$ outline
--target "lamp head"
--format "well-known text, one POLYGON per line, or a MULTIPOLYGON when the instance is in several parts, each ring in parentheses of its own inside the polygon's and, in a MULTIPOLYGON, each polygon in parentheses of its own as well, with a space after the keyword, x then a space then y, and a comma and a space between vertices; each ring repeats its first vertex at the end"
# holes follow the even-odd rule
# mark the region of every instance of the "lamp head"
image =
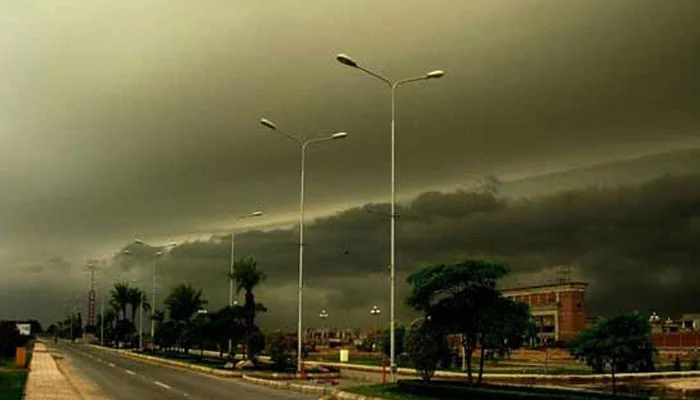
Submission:
POLYGON ((277 128, 275 124, 271 121, 267 119, 263 118, 261 118, 259 122, 264 126, 268 128, 273 130, 277 130, 277 128))
POLYGON ((444 71, 440 70, 433 70, 435 71, 428 72, 425 76, 426 79, 435 79, 440 78, 444 76, 444 71))
POLYGON ((337 61, 347 66, 354 67, 352 68, 357 68, 358 66, 357 62, 354 60, 349 56, 343 53, 341 53, 336 56, 337 61))
POLYGON ((263 211, 256 211, 250 214, 250 215, 254 217, 262 216, 264 214, 263 211))
POLYGON ((348 136, 346 132, 337 132, 339 133, 335 133, 330 137, 333 139, 342 139, 348 136))

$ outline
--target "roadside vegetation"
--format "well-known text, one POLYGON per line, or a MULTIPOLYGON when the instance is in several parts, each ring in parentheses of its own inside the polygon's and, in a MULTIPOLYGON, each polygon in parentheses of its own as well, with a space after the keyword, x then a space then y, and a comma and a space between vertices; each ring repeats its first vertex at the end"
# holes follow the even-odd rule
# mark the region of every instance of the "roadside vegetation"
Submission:
MULTIPOLYGON (((20 334, 14 322, 10 321, 3 321, 0 325, 0 400, 19 400, 23 397, 23 392, 28 372, 27 367, 31 359, 33 340, 31 336, 24 336, 20 334), (27 349, 26 360, 26 365, 16 365, 15 351, 18 347, 23 347, 27 349)), ((32 324, 33 334, 40 333, 41 328, 38 324, 32 324)))

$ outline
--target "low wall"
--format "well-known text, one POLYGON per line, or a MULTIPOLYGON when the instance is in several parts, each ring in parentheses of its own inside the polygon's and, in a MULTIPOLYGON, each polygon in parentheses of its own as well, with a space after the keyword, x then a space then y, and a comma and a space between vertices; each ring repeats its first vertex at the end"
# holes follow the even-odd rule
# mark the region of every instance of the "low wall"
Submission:
POLYGON ((700 332, 670 332, 668 333, 658 333, 652 334, 652 339, 655 346, 661 349, 674 349, 672 348, 683 349, 700 348, 700 332))

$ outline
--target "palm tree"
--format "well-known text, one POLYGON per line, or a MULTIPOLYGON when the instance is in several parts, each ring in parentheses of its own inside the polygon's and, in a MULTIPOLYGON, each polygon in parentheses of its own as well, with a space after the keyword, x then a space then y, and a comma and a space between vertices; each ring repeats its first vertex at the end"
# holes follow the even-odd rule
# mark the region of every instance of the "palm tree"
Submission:
POLYGON ((237 287, 237 293, 245 290, 245 302, 243 308, 244 320, 247 330, 250 331, 254 323, 256 312, 264 310, 263 305, 256 305, 253 289, 266 279, 266 275, 261 271, 257 269, 257 261, 251 257, 247 257, 234 263, 234 270, 233 275, 229 274, 229 278, 235 280, 237 287))
POLYGON ((111 296, 110 304, 117 310, 117 313, 121 312, 122 317, 123 321, 127 319, 127 311, 126 313, 127 306, 130 302, 130 289, 128 283, 125 282, 121 283, 116 283, 113 288, 110 292, 111 296))
POLYGON ((143 291, 137 287, 129 287, 127 292, 128 298, 128 302, 131 307, 131 311, 132 320, 135 324, 135 319, 136 311, 143 302, 144 311, 150 309, 150 305, 147 301, 147 298, 143 291))
POLYGON ((189 322, 194 314, 208 302, 203 297, 203 293, 202 289, 195 289, 191 284, 180 284, 174 288, 165 300, 165 303, 168 309, 170 315, 170 319, 179 322, 189 322))

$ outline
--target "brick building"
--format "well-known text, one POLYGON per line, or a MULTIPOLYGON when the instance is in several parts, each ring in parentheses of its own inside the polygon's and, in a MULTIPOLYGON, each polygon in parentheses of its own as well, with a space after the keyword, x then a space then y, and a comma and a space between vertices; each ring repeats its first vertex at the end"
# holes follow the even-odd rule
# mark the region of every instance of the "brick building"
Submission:
POLYGON ((508 298, 528 304, 535 323, 538 328, 538 340, 547 342, 568 340, 587 327, 587 320, 585 298, 585 294, 588 283, 584 282, 558 282, 560 283, 507 289, 502 291, 503 296, 508 298))

